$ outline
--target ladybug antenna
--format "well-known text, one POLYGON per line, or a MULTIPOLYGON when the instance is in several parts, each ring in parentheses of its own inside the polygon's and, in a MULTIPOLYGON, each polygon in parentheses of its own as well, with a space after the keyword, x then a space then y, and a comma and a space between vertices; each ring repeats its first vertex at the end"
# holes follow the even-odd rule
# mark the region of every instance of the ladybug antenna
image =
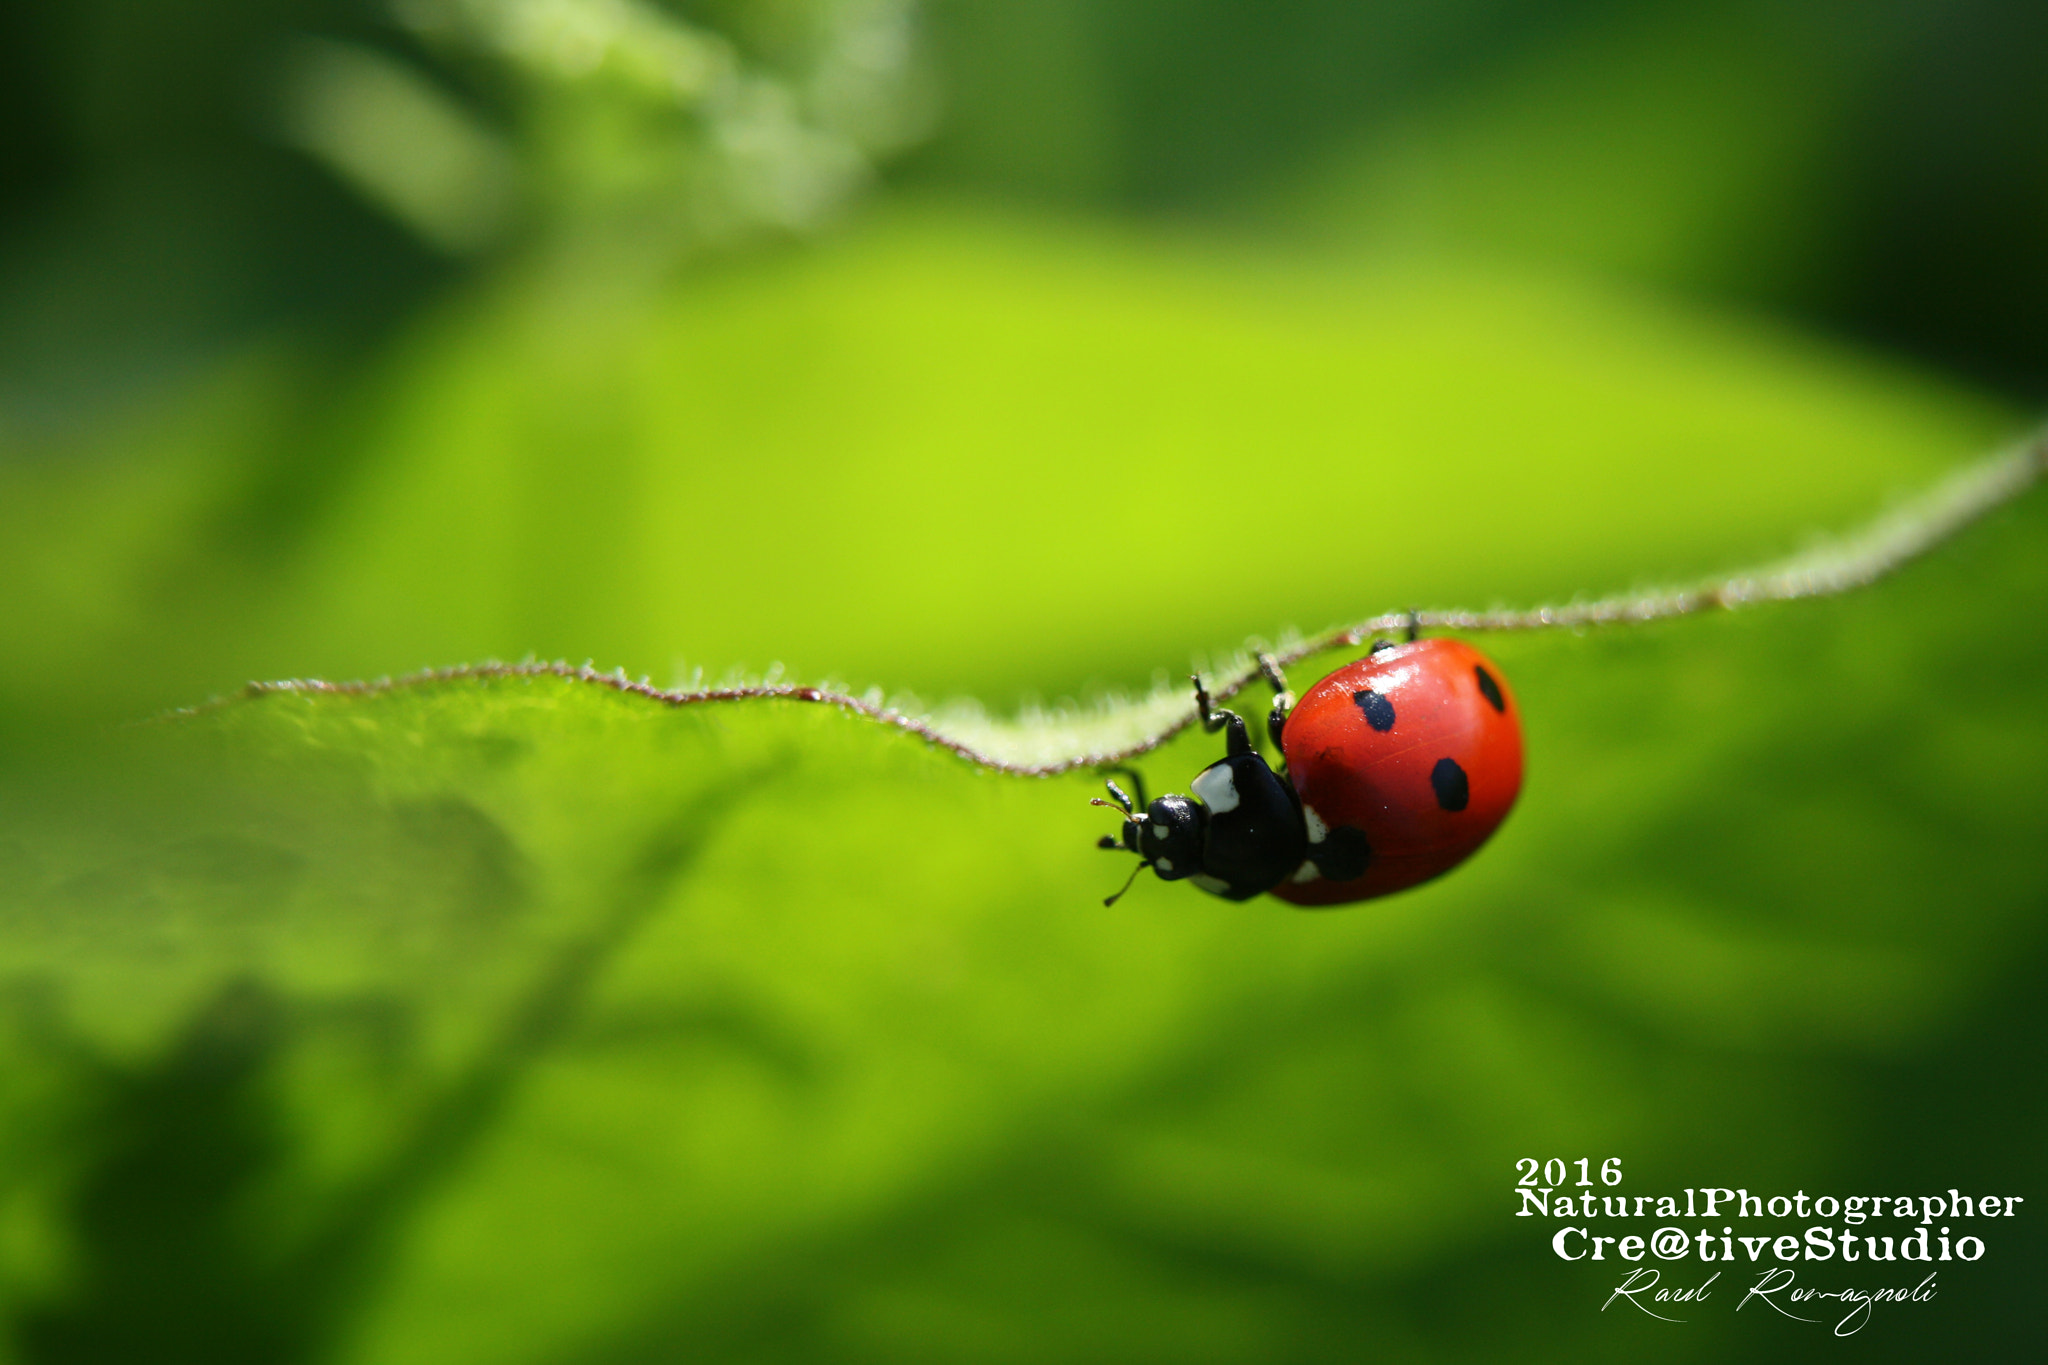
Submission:
MULTIPOLYGON (((1134 813, 1126 797, 1117 803, 1099 798, 1090 799, 1090 805, 1121 810, 1127 822, 1141 827, 1148 821, 1144 813, 1134 813)), ((1112 851, 1126 849, 1125 845, 1115 835, 1104 835, 1098 841, 1098 848, 1112 851)), ((1118 797, 1123 797, 1123 793, 1116 791, 1118 797)), ((1116 784, 1111 783, 1112 791, 1116 784)))
MULTIPOLYGON (((1118 809, 1129 824, 1142 826, 1147 820, 1147 815, 1135 811, 1130 796, 1113 780, 1107 780, 1106 785, 1113 800, 1106 800, 1100 797, 1090 798, 1090 806, 1118 809)), ((1104 835, 1098 841, 1098 848, 1110 851, 1116 851, 1127 847, 1120 839, 1112 835, 1104 835)), ((1129 851, 1137 851, 1134 843, 1128 847, 1129 851)))
POLYGON ((1113 906, 1124 894, 1128 892, 1134 883, 1138 873, 1152 865, 1151 860, 1145 860, 1136 865, 1122 887, 1115 893, 1105 898, 1103 902, 1105 907, 1113 906))

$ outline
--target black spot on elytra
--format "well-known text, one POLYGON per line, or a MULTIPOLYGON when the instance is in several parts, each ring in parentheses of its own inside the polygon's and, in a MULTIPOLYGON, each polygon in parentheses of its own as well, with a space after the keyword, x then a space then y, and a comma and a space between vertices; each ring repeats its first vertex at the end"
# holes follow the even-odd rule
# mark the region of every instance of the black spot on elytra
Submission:
POLYGON ((1439 806, 1445 811, 1456 812, 1464 810, 1468 806, 1470 796, 1468 778, 1463 769, 1452 759, 1444 758, 1437 761, 1432 770, 1430 780, 1439 806))
POLYGON ((1310 858, 1324 878, 1340 882, 1353 880, 1364 874, 1373 859, 1373 851, 1365 834, 1359 828, 1341 826, 1330 831, 1322 842, 1311 846, 1310 858))
POLYGON ((1369 655, 1374 655, 1395 647, 1392 641, 1384 639, 1376 639, 1370 644, 1369 655))
POLYGON ((1396 716, 1394 706, 1387 697, 1368 687, 1354 691, 1354 701, 1363 713, 1367 722, 1372 729, 1379 732, 1389 731, 1395 723, 1396 716))
POLYGON ((1498 712, 1504 713, 1505 703, 1496 681, 1484 667, 1475 665, 1474 670, 1480 692, 1491 706, 1498 712))

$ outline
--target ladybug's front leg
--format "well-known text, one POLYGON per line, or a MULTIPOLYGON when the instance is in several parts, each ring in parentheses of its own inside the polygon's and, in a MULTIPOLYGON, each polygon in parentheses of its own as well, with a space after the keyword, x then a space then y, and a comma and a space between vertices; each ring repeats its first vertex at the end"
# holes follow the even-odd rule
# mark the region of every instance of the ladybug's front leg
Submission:
MULTIPOLYGON (((1135 794, 1135 807, 1139 810, 1146 809, 1150 804, 1145 781, 1141 773, 1128 765, 1119 765, 1102 768, 1097 771, 1106 778, 1122 775, 1128 779, 1135 794)), ((1109 785, 1115 790, 1115 785, 1112 781, 1109 785)))
POLYGON ((1250 742, 1246 725, 1242 718, 1228 709, 1212 707, 1211 699, 1198 675, 1192 675, 1197 711, 1204 730, 1210 733, 1227 728, 1226 741, 1226 755, 1232 757, 1251 754, 1255 751, 1250 742))
POLYGON ((1269 736, 1276 751, 1281 754, 1283 769, 1285 752, 1282 740, 1285 722, 1294 702, 1293 695, 1287 686, 1285 677, 1277 661, 1271 654, 1263 653, 1257 657, 1260 671, 1272 687, 1275 694, 1267 725, 1269 736))

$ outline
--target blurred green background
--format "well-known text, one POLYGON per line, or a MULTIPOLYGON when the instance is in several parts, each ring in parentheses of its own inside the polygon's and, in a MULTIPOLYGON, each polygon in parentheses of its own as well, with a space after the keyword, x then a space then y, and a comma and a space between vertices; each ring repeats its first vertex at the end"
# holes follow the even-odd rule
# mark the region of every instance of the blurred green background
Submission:
MULTIPOLYGON (((2036 493, 1882 586, 1851 597, 1632 630, 1480 641, 1513 678, 1530 726, 1524 803, 1480 858, 1436 886, 1324 916, 1146 883, 1111 910, 1089 779, 1007 780, 840 714, 776 705, 678 711, 560 681, 450 685, 367 699, 273 697, 162 725, 135 722, 269 676, 368 677, 491 657, 586 658, 664 683, 770 670, 1006 713, 1141 692, 1244 643, 1411 605, 1483 607, 1622 591, 1771 559, 1868 518, 2023 429, 2048 388, 2048 19, 2028 4, 879 0, 96 0, 0 14, 0 1362, 1224 1361, 1811 1358, 1827 1329, 1715 1307, 1681 1326, 1597 1311, 1609 1285, 1512 1212, 1515 1159, 1622 1157, 1631 1194, 1713 1185, 1895 1195, 1975 1187, 2042 1201, 2048 823, 2048 509, 2036 493)), ((1881 1312, 1848 1348, 1873 1359, 2021 1358, 2039 1349, 2043 1237, 2023 1211, 1931 1303, 1881 1312)), ((1145 765, 1155 787, 1179 785, 1213 746, 1183 739, 1145 765)))

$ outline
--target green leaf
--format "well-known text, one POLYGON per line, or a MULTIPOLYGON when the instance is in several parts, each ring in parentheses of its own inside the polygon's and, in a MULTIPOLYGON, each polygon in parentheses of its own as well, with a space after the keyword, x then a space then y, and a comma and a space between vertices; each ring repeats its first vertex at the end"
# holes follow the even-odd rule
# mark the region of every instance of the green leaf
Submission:
MULTIPOLYGON (((2037 494, 1867 594, 1627 629, 1488 638, 1528 716, 1530 774, 1520 810, 1468 868, 1408 895, 1320 915, 1148 882, 1106 911, 1124 862, 1096 851, 1090 780, 996 776, 857 716, 788 701, 676 707, 557 676, 427 683, 368 694, 277 693, 14 755, 0 771, 0 1293, 13 1360, 532 1361, 963 1359, 1586 1358, 1639 1330, 1603 1317, 1511 1197, 1515 1158, 1623 1156, 1629 1193, 1713 1183, 1840 1192, 2011 1187, 2040 1115, 2008 1066, 2040 1045, 2045 645, 2048 512, 2037 494)), ((281 566, 274 603, 77 633, 46 675, 77 690, 118 644, 195 631, 153 686, 262 656, 291 673, 352 661, 548 649, 580 631, 634 665, 681 640, 701 659, 807 647, 826 665, 935 690, 985 681, 990 698, 1178 667, 1187 649, 1419 601, 1478 606, 1726 568, 1856 519, 1979 444, 1995 419, 1982 404, 1797 343, 1640 301, 1450 268, 1333 283, 1078 235, 1042 247, 979 220, 925 216, 670 292, 562 349, 543 285, 456 307, 361 404, 365 459, 281 566), (583 556, 617 518, 616 559, 583 556)), ((2024 1308, 1957 1276, 1976 1342, 2029 1331, 2024 1308)), ((1156 788, 1180 785, 1214 745, 1187 735, 1145 762, 1156 788)), ((1732 1313, 1687 1324, 1699 1359, 1747 1348, 1732 1313)), ((1905 1317, 1879 1350, 1925 1346, 1905 1317)), ((2028 1264, 2002 1227, 1991 1254, 2028 1264)))
POLYGON ((1755 322, 1706 314, 1622 289, 1455 260, 1295 261, 932 207, 880 216, 831 244, 663 282, 608 259, 505 277, 449 304, 351 387, 318 367, 248 360, 166 415, 148 439, 124 429, 119 462, 78 462, 70 480, 0 467, 0 527, 20 549, 24 591, 0 624, 0 649, 36 665, 0 681, 0 692, 48 709, 102 696, 116 718, 187 703, 254 677, 368 677, 485 658, 564 657, 658 677, 785 664, 791 674, 1013 705, 1146 686, 1201 653, 1409 605, 1488 607, 1681 580, 1786 553, 1811 534, 1854 525, 2011 433, 2013 418, 1979 398, 1755 322))
MULTIPOLYGON (((125 738, 122 789, 79 786, 8 822, 47 862, 8 878, 5 1105, 10 1271, 22 1360, 71 1359, 86 1346, 196 1359, 237 1349, 382 1360, 663 1359, 715 1340, 725 1358, 977 1355, 992 1334, 1032 1343, 1027 1353, 1223 1359, 1313 1321, 1338 1334, 1442 1331, 1402 1286, 1531 1276, 1544 1240, 1508 1215, 1509 1164, 1518 1154, 1618 1150, 1647 1190, 1736 1169, 1751 1187, 1822 1186, 1864 1174, 1842 1145, 1840 1112, 1883 1114, 1894 1069, 1933 1059, 1967 1069, 1987 1006, 2025 985, 2038 958, 2047 720, 2007 679, 2039 675, 2039 634, 2010 628, 2048 604, 2039 501, 1870 596, 1624 632, 1497 641, 1530 718, 1531 779, 1521 811, 1472 867, 1412 895, 1318 916, 1148 884, 1110 912, 1083 781, 996 778, 855 718, 792 703, 675 710, 560 678, 430 685, 372 697, 270 696, 125 738)), ((1882 1155, 1919 1188, 1946 1125, 1906 1115, 1882 1155)), ((1990 1129, 1962 1147, 1964 1169, 1997 1153, 2003 1107, 1977 1097, 1990 1129)), ((1149 766, 1164 781, 1200 761, 1192 739, 1149 766)), ((1557 1322, 1575 1337, 1601 1325, 1587 1311, 1557 1322)))

